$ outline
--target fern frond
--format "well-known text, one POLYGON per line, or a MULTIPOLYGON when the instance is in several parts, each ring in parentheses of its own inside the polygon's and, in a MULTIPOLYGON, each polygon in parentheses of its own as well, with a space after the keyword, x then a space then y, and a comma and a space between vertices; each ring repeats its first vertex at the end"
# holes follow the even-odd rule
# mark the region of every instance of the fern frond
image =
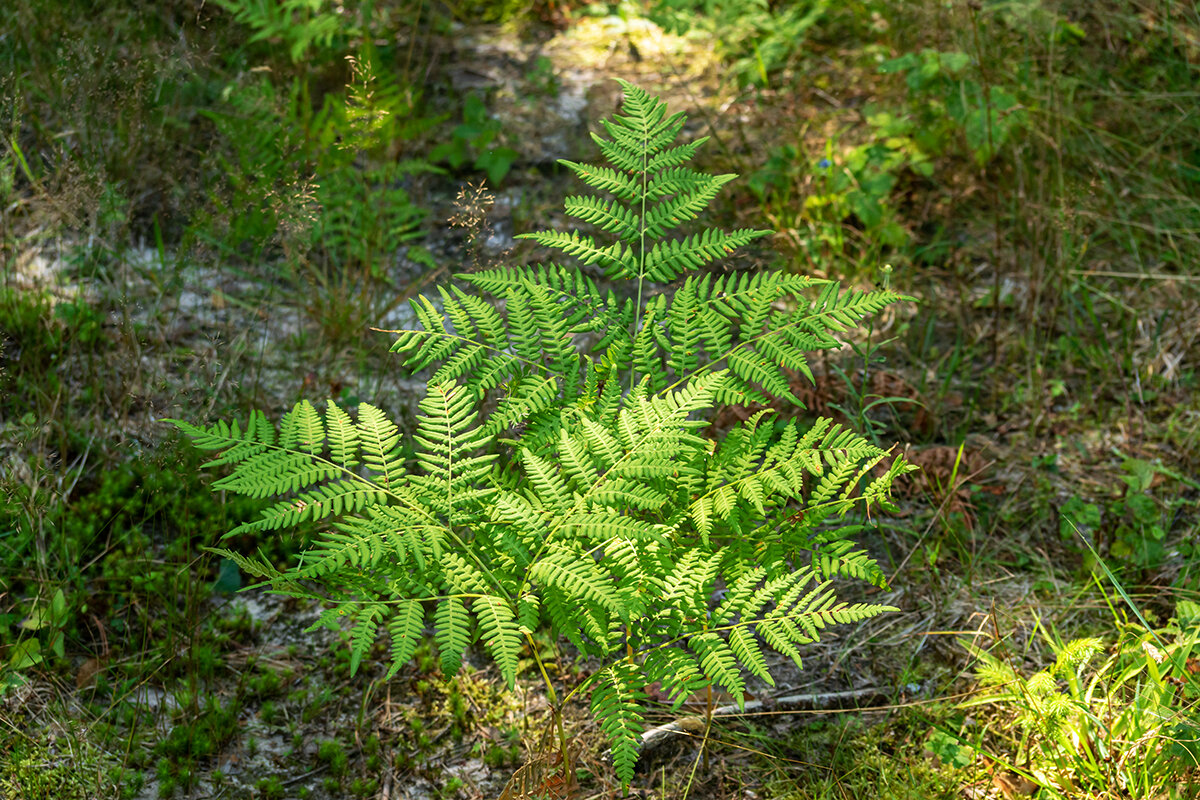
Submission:
POLYGON ((735 249, 770 232, 744 229, 728 233, 710 230, 678 240, 667 240, 655 244, 645 255, 643 273, 648 279, 659 282, 669 282, 675 280, 682 272, 696 270, 731 253, 735 249))
POLYGON ((539 588, 546 613, 556 633, 566 637, 579 652, 589 655, 608 655, 608 631, 609 617, 602 608, 595 604, 579 602, 578 598, 572 597, 564 590, 551 583, 539 588))
POLYGON ((749 672, 769 685, 774 686, 775 682, 766 663, 765 657, 753 633, 744 625, 737 625, 729 632, 728 641, 730 649, 736 658, 738 663, 749 672))
POLYGON ((521 234, 517 238, 530 239, 545 247, 557 249, 577 259, 585 265, 598 265, 613 277, 624 275, 634 268, 636 254, 619 241, 609 246, 599 246, 593 237, 575 232, 542 231, 533 233, 521 234))
POLYGON ((181 424, 181 429, 206 449, 226 448, 225 452, 211 463, 234 464, 233 472, 214 483, 214 487, 257 498, 286 497, 264 510, 260 519, 235 527, 227 536, 256 531, 277 530, 313 521, 360 512, 373 505, 385 503, 395 495, 388 487, 402 476, 398 432, 382 412, 364 404, 360 409, 359 427, 353 425, 348 414, 331 401, 324 420, 306 400, 284 418, 278 438, 263 416, 254 414, 244 434, 235 426, 218 424, 207 430, 181 424), (361 459, 369 469, 384 475, 365 478, 356 473, 361 459), (323 456, 328 431, 330 457, 323 456))
POLYGON ((405 473, 399 431, 397 427, 381 409, 363 402, 359 407, 358 434, 363 462, 368 468, 378 476, 377 480, 385 489, 402 484, 405 473))
POLYGON ((744 681, 738 668, 736 656, 728 644, 715 633, 707 632, 689 638, 688 648, 697 655, 708 679, 731 694, 739 706, 744 702, 744 681))
POLYGON ((802 659, 799 651, 795 644, 809 641, 799 634, 794 625, 785 617, 766 617, 755 623, 755 630, 772 649, 791 660, 798 669, 802 669, 802 659))
POLYGON ((515 292, 527 292, 534 286, 541 286, 553 290, 557 301, 569 304, 572 316, 578 314, 590 320, 592 314, 603 308, 605 304, 593 280, 578 269, 551 263, 524 267, 498 267, 474 273, 460 273, 456 277, 494 296, 505 299, 515 292))
POLYGON ((230 491, 258 499, 295 492, 340 474, 344 471, 336 465, 321 459, 314 458, 312 453, 285 449, 280 446, 259 453, 241 462, 236 470, 226 477, 214 482, 214 489, 230 491))
MULTIPOLYGON (((1032 699, 1039 700, 1058 694, 1056 681, 1054 675, 1048 670, 1043 670, 1031 676, 1026 682, 1026 689, 1028 694, 1032 699)), ((1046 710, 1043 705, 1042 711, 1046 710)))
POLYGON ((724 598, 717 608, 713 610, 712 618, 715 625, 728 625, 734 623, 748 606, 749 614, 757 614, 765 599, 759 601, 757 605, 753 605, 757 594, 756 589, 766 574, 765 568, 761 566, 755 566, 741 575, 732 586, 727 589, 724 598))
POLYGON ((560 514, 564 513, 574 505, 573 496, 557 470, 546 461, 528 450, 523 450, 521 460, 528 472, 539 502, 542 506, 560 514))
POLYGON ((530 578, 548 586, 561 590, 566 596, 575 598, 579 601, 605 610, 608 614, 628 621, 628 609, 620 596, 607 581, 604 573, 600 571, 593 560, 561 545, 552 545, 546 556, 530 568, 530 578))
MULTIPOLYGON (((813 567, 824 580, 838 577, 862 580, 882 589, 887 589, 886 577, 876 562, 865 549, 853 550, 854 544, 848 540, 842 539, 827 543, 822 543, 813 550, 813 567)), ((845 531, 839 535, 848 535, 845 531)))
POLYGON ((517 616, 518 630, 525 635, 531 635, 538 629, 541 618, 541 602, 538 596, 532 593, 525 593, 518 598, 517 607, 517 616))
POLYGON ((364 515, 353 516, 334 523, 331 530, 323 531, 311 548, 301 556, 301 564, 296 569, 297 577, 313 579, 331 575, 346 567, 357 570, 376 568, 382 560, 397 567, 412 564, 423 571, 430 561, 436 561, 440 556, 445 530, 439 525, 431 524, 427 514, 400 506, 376 506, 369 507, 364 515))
POLYGON ((483 436, 497 437, 514 425, 531 422, 545 416, 552 410, 557 419, 560 386, 558 381, 552 378, 531 378, 523 381, 502 399, 498 408, 485 423, 482 429, 483 436))
POLYGON ((618 538, 641 542, 665 544, 666 540, 662 529, 649 522, 637 519, 608 508, 601 507, 590 510, 586 513, 573 513, 561 520, 556 528, 556 533, 574 539, 595 543, 608 542, 618 538))
POLYGON ((363 657, 368 653, 374 643, 380 622, 386 611, 386 606, 382 603, 372 603, 359 608, 355 616, 355 621, 350 638, 350 649, 351 653, 350 668, 351 676, 355 675, 363 657))
POLYGON ((413 438, 417 446, 416 458, 424 474, 410 477, 410 484, 421 492, 425 503, 440 514, 445 514, 452 526, 457 508, 475 504, 495 491, 488 483, 492 464, 497 458, 496 454, 474 455, 489 444, 491 438, 478 424, 476 402, 470 392, 454 384, 430 385, 428 395, 417 405, 424 415, 417 417, 417 428, 413 438))
POLYGON ((486 592, 491 582, 490 577, 460 554, 451 551, 443 553, 439 561, 439 565, 443 574, 444 581, 451 593, 463 596, 478 594, 486 592))
POLYGON ((644 728, 642 711, 638 704, 643 695, 634 689, 640 679, 635 666, 626 662, 619 662, 601 670, 595 675, 591 701, 591 712, 599 723, 609 742, 618 778, 625 787, 632 782, 642 733, 644 728))
POLYGON ((563 465, 564 475, 569 482, 576 486, 590 486, 596 484, 599 480, 599 475, 594 458, 588 451, 587 445, 583 438, 570 435, 565 427, 560 430, 559 444, 559 452, 563 465))
POLYGON ((697 219, 699 213, 707 207, 722 187, 738 176, 732 174, 710 175, 677 169, 668 172, 664 169, 651 189, 657 195, 667 195, 666 199, 651 206, 647 211, 644 231, 647 236, 657 239, 685 222, 697 219))
POLYGON ((690 696, 705 688, 708 684, 694 655, 684 649, 672 646, 651 649, 645 656, 643 667, 647 683, 659 682, 675 710, 679 709, 690 696))
POLYGON ((718 573, 721 557, 719 552, 706 556, 696 549, 687 549, 665 575, 662 582, 664 587, 662 610, 658 615, 657 628, 661 633, 671 636, 678 635, 681 624, 686 618, 707 616, 707 598, 718 573))
POLYGON ((638 216, 631 210, 616 200, 606 201, 600 198, 581 196, 570 196, 564 202, 564 209, 567 214, 614 234, 619 238, 627 242, 635 241, 641 232, 638 216))
POLYGON ((435 641, 438 647, 440 663, 443 673, 447 678, 455 675, 461 667, 463 653, 470 642, 470 618, 461 597, 454 595, 445 598, 438 602, 434 617, 435 625, 435 641))
POLYGON ((296 450, 313 455, 323 450, 325 438, 325 428, 319 414, 309 401, 303 400, 295 405, 292 411, 286 413, 281 421, 279 443, 280 447, 287 450, 296 450))
POLYGON ((256 557, 248 556, 223 548, 204 548, 209 552, 234 562, 241 571, 262 579, 273 584, 286 581, 286 575, 271 564, 270 560, 259 552, 256 557))
POLYGON ((275 443, 276 433, 274 425, 270 423, 263 412, 255 410, 251 412, 244 435, 235 419, 230 425, 221 420, 208 428, 194 426, 184 421, 172 419, 163 420, 174 425, 192 439, 193 446, 203 450, 226 450, 225 454, 210 460, 205 466, 212 467, 230 463, 237 463, 250 455, 260 452, 275 443))
POLYGON ((455 348, 465 341, 463 337, 451 334, 446 326, 444 316, 427 297, 420 295, 410 301, 410 307, 424 330, 409 330, 398 332, 399 336, 390 348, 391 352, 402 356, 410 369, 415 371, 423 369, 453 353, 455 348))
POLYGON ((710 495, 699 495, 691 504, 689 508, 690 517, 702 543, 707 547, 713 531, 713 523, 714 501, 710 495))
POLYGON ((329 448, 332 460, 344 469, 351 470, 357 466, 359 462, 357 458, 359 446, 357 430, 350 416, 330 399, 327 407, 326 420, 329 442, 329 448))
POLYGON ((490 595, 483 595, 472 600, 472 610, 479 622, 480 635, 485 646, 492 655, 509 689, 514 689, 521 643, 521 635, 512 609, 507 600, 490 595))
POLYGON ((897 607, 881 604, 858 603, 852 604, 839 603, 832 607, 813 612, 813 620, 817 627, 824 628, 831 624, 847 624, 859 622, 865 619, 885 613, 900 611, 897 607))
POLYGON ((421 641, 424 628, 424 610, 422 604, 413 599, 400 599, 396 605, 391 618, 387 624, 391 642, 391 653, 392 663, 384 680, 390 680, 412 657, 421 641))
POLYGON ((635 180, 623 172, 605 167, 578 163, 563 159, 558 162, 569 168, 583 181, 588 185, 597 190, 609 193, 626 202, 632 201, 638 196, 639 188, 635 180))

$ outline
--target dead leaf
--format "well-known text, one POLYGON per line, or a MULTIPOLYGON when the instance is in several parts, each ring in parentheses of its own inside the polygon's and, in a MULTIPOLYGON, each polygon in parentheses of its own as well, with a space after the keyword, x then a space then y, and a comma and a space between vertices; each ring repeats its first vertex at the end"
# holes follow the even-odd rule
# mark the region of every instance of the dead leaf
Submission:
POLYGON ((1000 790, 1007 800, 1014 800, 1018 798, 1031 796, 1037 790, 1038 785, 1021 775, 1010 772, 995 772, 993 776, 993 784, 1000 790))
POLYGON ((100 673, 104 667, 103 661, 98 658, 89 658, 83 662, 77 670, 76 681, 76 685, 77 689, 82 689, 90 685, 94 682, 96 675, 100 673))

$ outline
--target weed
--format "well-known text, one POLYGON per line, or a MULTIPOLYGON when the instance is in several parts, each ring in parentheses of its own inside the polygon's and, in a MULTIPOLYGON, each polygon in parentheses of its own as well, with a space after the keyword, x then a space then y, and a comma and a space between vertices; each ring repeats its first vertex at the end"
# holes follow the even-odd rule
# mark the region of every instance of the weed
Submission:
MULTIPOLYGON (((1094 537, 1094 545, 1098 555, 1111 558, 1118 566, 1127 565, 1132 571, 1129 576, 1136 581, 1161 569, 1169 558, 1170 548, 1187 545, 1186 541, 1174 542, 1167 534, 1180 528, 1177 523, 1180 501, 1166 501, 1162 491, 1154 492, 1159 476, 1184 478, 1168 470, 1164 473, 1154 464, 1145 460, 1125 457, 1122 462, 1120 479, 1125 485, 1124 491, 1106 503, 1089 502, 1078 496, 1069 498, 1061 507, 1060 536, 1066 542, 1077 543, 1081 533, 1094 537)), ((1096 558, 1089 552, 1084 552, 1084 563, 1089 572, 1096 566, 1096 558)))
POLYGON ((947 141, 953 133, 961 132, 968 150, 979 165, 984 165, 993 159, 1001 148, 1025 125, 1029 114, 1016 96, 1000 86, 984 86, 965 75, 973 60, 964 52, 942 52, 927 48, 918 53, 908 53, 879 65, 882 74, 895 73, 904 74, 906 84, 918 109, 915 124, 909 123, 904 132, 918 131, 919 145, 924 152, 941 153, 948 147, 947 141))
MULTIPOLYGON (((63 591, 58 588, 48 602, 34 604, 26 617, 20 620, 18 627, 25 632, 28 638, 19 639, 11 649, 6 663, 0 665, 0 696, 23 684, 22 672, 41 663, 50 653, 61 659, 65 657, 64 633, 71 616, 63 591)), ((5 615, 12 622, 19 615, 5 615)))
POLYGON ((59 798, 63 800, 81 800, 112 791, 114 786, 100 784, 64 760, 58 750, 39 745, 13 731, 7 730, 0 734, 0 791, 6 798, 59 798))
POLYGON ((1001 651, 990 652, 972 643, 967 647, 978 660, 977 674, 982 686, 991 688, 983 696, 965 702, 964 707, 991 705, 1007 712, 1010 725, 1021 735, 999 734, 999 755, 989 747, 990 758, 1043 789, 1047 796, 1060 798, 1114 790, 1136 797, 1177 796, 1178 788, 1194 780, 1197 751, 1195 743, 1200 730, 1200 685, 1188 665, 1200 643, 1200 607, 1189 601, 1178 602, 1175 616, 1166 627, 1155 630, 1117 619, 1120 637, 1110 644, 1093 637, 1064 641, 1038 623, 1037 628, 1055 657, 1054 664, 1027 677, 1015 669, 1010 658, 1001 651), (1092 662, 1108 653, 1098 666, 1092 662))
POLYGON ((890 255, 903 255, 901 248, 909 243, 909 234, 900 220, 892 198, 900 176, 906 172, 928 177, 933 168, 928 156, 912 138, 913 122, 881 110, 868 109, 866 116, 871 135, 868 141, 837 154, 834 140, 827 141, 822 158, 811 161, 797 145, 780 145, 773 149, 763 166, 750 177, 749 185, 770 217, 779 225, 804 267, 810 270, 845 271, 852 277, 859 265, 878 264, 890 255))
POLYGON ((368 798, 376 796, 379 789, 379 782, 375 779, 356 778, 351 783, 349 790, 352 796, 360 798, 368 798))

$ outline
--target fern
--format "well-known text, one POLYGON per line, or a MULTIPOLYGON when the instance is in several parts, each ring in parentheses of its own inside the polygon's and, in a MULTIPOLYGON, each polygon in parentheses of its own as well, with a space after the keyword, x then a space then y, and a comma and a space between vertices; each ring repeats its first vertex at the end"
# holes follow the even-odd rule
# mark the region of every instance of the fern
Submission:
POLYGON ((707 420, 721 403, 790 398, 789 371, 809 375, 808 354, 839 345, 838 334, 901 297, 888 291, 843 291, 834 283, 774 272, 717 274, 705 269, 731 250, 766 234, 762 231, 680 233, 734 176, 710 176, 685 166, 704 140, 676 145, 684 119, 638 88, 624 82, 624 107, 594 139, 611 166, 563 163, 598 194, 570 197, 566 212, 594 230, 532 233, 527 238, 576 260, 580 267, 551 263, 460 276, 463 284, 413 299, 416 327, 398 334, 392 349, 408 369, 431 374, 407 450, 398 427, 378 408, 363 403, 353 415, 330 401, 323 413, 303 401, 275 427, 256 411, 247 423, 176 424, 229 473, 213 487, 274 500, 258 519, 231 533, 283 530, 308 521, 325 523, 312 545, 288 571, 227 552, 244 569, 291 596, 318 598, 332 606, 319 624, 350 628, 351 668, 357 668, 382 627, 391 638, 391 673, 412 656, 428 621, 444 672, 454 674, 474 642, 493 659, 505 684, 514 687, 534 633, 544 628, 605 665, 574 693, 591 691, 591 710, 610 740, 616 773, 626 785, 632 778, 642 726, 642 688, 657 681, 676 704, 708 685, 742 697, 747 673, 771 684, 770 648, 800 664, 802 645, 817 641, 826 627, 887 612, 885 605, 839 603, 830 581, 850 577, 884 585, 879 567, 848 538, 860 528, 845 517, 887 504, 891 482, 909 467, 899 458, 880 468, 886 453, 857 434, 823 419, 805 429, 763 411, 715 439, 707 420), (602 290, 587 266, 601 268, 612 287, 602 290))

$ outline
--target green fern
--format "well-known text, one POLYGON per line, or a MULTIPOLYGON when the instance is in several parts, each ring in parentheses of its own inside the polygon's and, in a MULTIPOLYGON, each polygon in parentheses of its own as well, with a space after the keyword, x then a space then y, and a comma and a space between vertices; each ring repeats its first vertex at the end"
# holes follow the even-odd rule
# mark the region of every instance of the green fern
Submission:
POLYGON ((412 656, 428 622, 445 672, 453 674, 475 641, 492 657, 505 683, 514 687, 523 657, 540 658, 531 636, 544 628, 605 665, 573 693, 591 691, 591 710, 610 740, 617 774, 626 785, 632 778, 642 726, 642 688, 656 681, 677 704, 707 685, 743 697, 747 673, 771 684, 768 648, 801 663, 801 646, 818 640, 826 626, 864 619, 890 609, 884 605, 840 603, 830 581, 850 576, 883 586, 881 570, 848 538, 859 529, 846 516, 887 505, 890 483, 908 467, 856 434, 824 419, 805 429, 761 411, 723 436, 712 438, 710 413, 723 403, 791 399, 788 371, 808 374, 808 353, 837 346, 839 333, 899 298, 895 293, 843 291, 834 283, 778 273, 711 273, 704 267, 765 231, 713 231, 663 238, 700 214, 731 175, 710 176, 684 166, 704 140, 676 145, 684 120, 645 92, 624 82, 625 104, 595 140, 611 166, 563 162, 599 195, 568 198, 567 212, 611 239, 577 231, 530 233, 527 238, 575 258, 581 267, 546 264, 459 276, 468 288, 450 286, 413 300, 418 328, 399 332, 393 348, 409 369, 431 371, 406 457, 398 427, 376 407, 362 404, 354 416, 330 401, 323 415, 305 401, 274 427, 257 411, 246 424, 177 425, 230 472, 213 487, 276 501, 236 533, 278 530, 317 520, 327 524, 296 565, 282 573, 260 561, 220 551, 282 592, 331 604, 318 624, 349 628, 353 669, 366 657, 381 627, 391 636, 391 675, 412 656), (601 268, 613 287, 602 292, 588 266, 601 268))

